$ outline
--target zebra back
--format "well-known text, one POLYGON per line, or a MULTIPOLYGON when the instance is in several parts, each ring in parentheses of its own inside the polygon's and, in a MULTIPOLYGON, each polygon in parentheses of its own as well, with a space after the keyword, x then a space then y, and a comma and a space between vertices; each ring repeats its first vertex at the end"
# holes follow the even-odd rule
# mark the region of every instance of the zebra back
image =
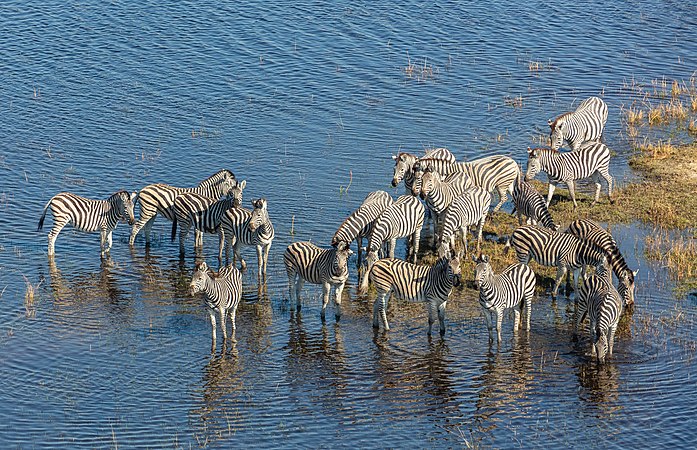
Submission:
POLYGON ((394 203, 390 194, 384 191, 375 191, 368 194, 360 206, 348 217, 344 221, 338 228, 331 241, 331 245, 335 246, 342 242, 348 244, 360 235, 364 235, 368 232, 368 228, 382 212, 394 203))
POLYGON ((308 282, 315 284, 320 284, 326 282, 333 284, 344 283, 348 278, 348 270, 347 263, 349 256, 353 253, 348 246, 340 246, 337 248, 323 249, 309 242, 294 242, 288 246, 284 253, 284 264, 289 277, 293 278, 296 274, 308 282))
POLYGON ((50 199, 44 207, 37 226, 37 232, 42 230, 47 212, 50 206, 54 218, 54 222, 59 221, 66 223, 71 222, 76 229, 87 232, 93 232, 99 230, 103 225, 106 230, 113 230, 120 220, 127 221, 131 224, 135 223, 134 214, 134 206, 133 202, 137 194, 122 190, 116 192, 104 200, 91 199, 68 192, 64 192, 57 194, 50 199))
POLYGON ((217 272, 210 271, 205 261, 197 264, 190 284, 190 292, 192 296, 200 292, 204 293, 207 306, 212 309, 222 308, 226 310, 236 307, 240 300, 242 291, 242 279, 240 271, 233 265, 224 266, 217 272))
POLYGON ((524 225, 517 228, 513 233, 510 241, 516 251, 517 258, 519 262, 527 263, 530 258, 545 266, 557 266, 562 263, 571 268, 577 269, 587 265, 597 266, 605 257, 602 249, 590 242, 569 234, 556 232, 537 225, 524 225))
POLYGON ((584 141, 599 141, 602 135, 608 116, 608 108, 604 101, 598 97, 590 97, 582 102, 575 111, 562 114, 555 119, 551 119, 547 122, 550 127, 550 144, 553 149, 559 149, 563 144, 564 140, 568 141, 572 150, 577 150, 584 141))
POLYGON ((412 196, 408 195, 402 195, 393 204, 388 207, 375 219, 367 250, 369 252, 378 250, 384 241, 404 237, 411 235, 422 227, 424 218, 424 207, 420 201, 412 196))
POLYGON ((577 180, 589 177, 598 170, 609 168, 611 152, 607 146, 598 142, 588 142, 576 151, 563 153, 553 149, 543 148, 528 149, 528 160, 525 181, 530 181, 541 171, 547 172, 551 183, 558 181, 565 182, 577 180))
POLYGON ((446 301, 452 290, 453 286, 459 285, 461 272, 459 254, 454 256, 441 256, 433 266, 413 264, 405 261, 393 258, 384 258, 377 261, 372 265, 369 276, 378 292, 386 292, 391 290, 397 296, 406 300, 413 301, 439 300, 441 302, 446 301))
POLYGON ((173 208, 173 216, 171 236, 173 242, 176 236, 177 227, 180 223, 183 229, 187 229, 191 226, 198 230, 210 233, 215 232, 219 226, 225 211, 233 206, 234 198, 230 197, 220 201, 191 192, 184 192, 176 196, 173 208))
POLYGON ((474 272, 474 280, 479 293, 480 304, 487 309, 508 309, 519 305, 523 307, 523 301, 526 294, 530 294, 534 292, 536 281, 534 272, 528 265, 520 263, 511 264, 499 274, 495 274, 489 262, 489 257, 485 255, 472 257, 476 265, 474 272))
POLYGON ((483 189, 477 186, 470 186, 461 194, 455 198, 445 211, 440 239, 442 243, 447 243, 456 232, 465 226, 477 225, 481 219, 487 215, 491 204, 491 195, 483 189))

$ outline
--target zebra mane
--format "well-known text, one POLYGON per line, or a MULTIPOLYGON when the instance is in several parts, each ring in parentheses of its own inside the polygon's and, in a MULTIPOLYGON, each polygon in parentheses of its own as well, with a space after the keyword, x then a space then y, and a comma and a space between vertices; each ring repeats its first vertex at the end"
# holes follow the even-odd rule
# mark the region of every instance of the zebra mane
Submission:
POLYGON ((576 111, 568 111, 570 112, 563 113, 555 118, 556 119, 552 119, 548 120, 548 124, 552 130, 553 129, 554 129, 560 120, 564 119, 575 112, 576 111))

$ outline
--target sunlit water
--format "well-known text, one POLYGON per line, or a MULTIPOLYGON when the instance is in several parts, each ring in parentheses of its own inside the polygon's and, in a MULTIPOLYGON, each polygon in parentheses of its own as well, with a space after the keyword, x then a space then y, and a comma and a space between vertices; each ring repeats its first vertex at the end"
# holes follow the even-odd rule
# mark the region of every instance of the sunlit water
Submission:
MULTIPOLYGON (((353 5, 190 2, 165 7, 159 2, 43 2, 42 6, 17 1, 0 5, 0 114, 0 443, 4 448, 84 447, 353 447, 521 447, 636 448, 648 446, 695 447, 695 301, 674 299, 665 269, 643 259, 643 227, 617 227, 613 230, 630 265, 640 269, 636 309, 620 324, 613 361, 599 369, 587 355, 587 339, 571 340, 571 304, 565 299, 535 298, 531 332, 514 338, 506 319, 501 348, 490 347, 473 290, 457 290, 448 305, 447 337, 427 339, 425 307, 393 302, 389 333, 374 334, 371 325, 372 298, 357 297, 353 272, 340 324, 320 322, 320 289, 308 285, 302 315, 289 308, 281 254, 288 242, 309 239, 325 246, 341 220, 373 189, 390 189, 391 153, 445 145, 462 158, 504 153, 524 164, 526 148, 548 133, 546 121, 591 95, 602 95, 611 110, 604 138, 614 152, 612 170, 620 184, 631 176, 626 164, 632 148, 623 133, 621 109, 636 100, 632 86, 650 86, 653 79, 687 80, 697 68, 697 12, 689 2, 609 2, 556 6, 544 2, 460 4, 409 1, 353 5), (128 226, 118 226, 110 260, 99 261, 99 237, 65 229, 57 239, 55 265, 46 259, 46 232, 35 232, 42 208, 52 195, 65 190, 100 199, 119 189, 136 190, 154 181, 190 187, 222 167, 249 181, 245 199, 266 196, 276 229, 266 291, 257 292, 254 251, 245 251, 251 270, 244 275, 245 295, 237 315, 237 346, 210 356, 210 328, 201 299, 186 296, 193 263, 190 237, 183 265, 169 239, 170 223, 158 219, 152 248, 147 253, 141 236, 131 252, 127 244, 128 226), (33 306, 25 304, 25 275, 38 289, 33 306), (541 61, 544 70, 530 70, 529 61, 541 61)), ((207 236, 205 254, 215 267, 215 239, 207 236)))

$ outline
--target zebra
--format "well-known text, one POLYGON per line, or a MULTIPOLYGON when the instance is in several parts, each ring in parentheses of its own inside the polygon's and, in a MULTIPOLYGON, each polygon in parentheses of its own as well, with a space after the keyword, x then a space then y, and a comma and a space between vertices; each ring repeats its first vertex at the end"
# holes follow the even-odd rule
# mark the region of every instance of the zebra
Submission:
POLYGON ((514 211, 517 215, 519 225, 523 225, 523 215, 528 217, 528 223, 535 224, 539 224, 553 231, 558 231, 560 226, 555 223, 550 213, 544 198, 531 184, 525 181, 519 176, 514 184, 512 196, 512 201, 514 205, 514 211))
POLYGON ((608 196, 611 204, 615 204, 612 196, 613 178, 609 172, 610 150, 606 145, 598 142, 588 142, 576 151, 563 153, 556 150, 543 148, 528 149, 528 155, 527 170, 525 176, 525 181, 530 181, 541 171, 548 173, 549 183, 546 206, 549 207, 556 185, 560 182, 567 184, 575 210, 577 206, 575 194, 575 181, 591 177, 596 186, 595 196, 591 206, 595 205, 599 199, 601 186, 600 177, 604 178, 608 185, 608 196))
POLYGON ((347 245, 356 239, 358 248, 357 260, 356 265, 360 266, 362 259, 362 242, 364 237, 368 237, 372 231, 374 222, 382 212, 394 203, 394 201, 389 193, 380 190, 372 192, 367 195, 362 203, 338 228, 331 241, 331 245, 335 247, 342 242, 347 245))
POLYGON ((385 331, 389 330, 386 312, 389 297, 392 292, 398 297, 408 301, 414 301, 427 302, 429 317, 428 335, 431 335, 433 322, 437 313, 441 337, 445 334, 445 314, 447 302, 453 287, 459 286, 461 274, 460 259, 461 253, 451 255, 447 253, 440 257, 433 266, 425 265, 418 265, 393 258, 384 258, 375 262, 370 271, 370 279, 376 288, 377 294, 373 307, 373 327, 378 330, 380 320, 385 331))
POLYGON ((564 141, 567 140, 572 151, 578 150, 585 141, 600 141, 608 116, 608 108, 604 101, 598 97, 590 97, 582 102, 575 111, 562 114, 555 119, 549 119, 548 124, 550 127, 550 144, 553 149, 557 150, 562 146, 564 141))
POLYGON ((618 290, 622 295, 625 307, 631 306, 634 302, 635 292, 635 278, 638 271, 632 271, 620 251, 617 243, 611 234, 594 221, 587 219, 579 219, 574 221, 570 224, 565 232, 580 238, 585 239, 590 241, 604 250, 611 268, 618 280, 618 290))
MULTIPOLYGON (((482 188, 489 192, 496 190, 499 196, 499 201, 494 208, 494 212, 498 211, 508 198, 506 193, 512 193, 513 184, 519 173, 518 165, 512 158, 501 155, 496 155, 478 159, 468 162, 461 162, 451 163, 447 162, 433 163, 434 171, 439 172, 443 177, 455 172, 464 172, 471 180, 473 184, 482 188)), ((413 186, 419 186, 423 175, 429 161, 421 161, 413 166, 414 178, 413 186)), ((414 191, 415 195, 420 191, 414 191)))
POLYGON ((409 237, 411 246, 407 254, 407 260, 411 256, 412 262, 416 262, 419 247, 420 235, 424 219, 424 206, 418 199, 410 195, 404 195, 399 197, 395 203, 383 211, 375 221, 366 252, 366 269, 362 276, 359 287, 359 292, 363 294, 368 291, 369 273, 373 263, 378 260, 378 253, 384 242, 388 241, 388 256, 394 258, 396 243, 397 238, 409 237))
POLYGON ((605 257, 602 249, 590 242, 569 234, 556 232, 537 225, 524 225, 519 227, 513 232, 505 250, 507 251, 511 244, 515 249, 518 262, 527 264, 532 258, 543 266, 557 266, 557 274, 551 298, 556 298, 561 281, 569 270, 573 271, 574 277, 574 287, 578 293, 578 271, 586 265, 598 266, 605 257))
POLYGON ((55 253, 55 242, 59 233, 67 224, 72 222, 74 229, 85 232, 94 232, 99 230, 101 234, 100 247, 101 257, 105 257, 112 247, 112 233, 119 221, 126 221, 131 225, 135 224, 134 211, 134 200, 138 194, 122 190, 113 194, 105 200, 96 200, 87 198, 68 192, 63 192, 55 195, 47 203, 39 220, 37 231, 42 230, 47 211, 50 206, 53 218, 53 226, 48 235, 48 256, 52 257, 55 253))
POLYGON ((415 188, 414 196, 419 194, 418 188, 413 187, 414 178, 413 167, 416 162, 420 159, 428 158, 433 160, 433 163, 438 163, 438 161, 445 162, 452 164, 456 163, 456 158, 448 149, 444 148, 427 149, 425 155, 420 158, 415 155, 410 153, 402 152, 392 156, 395 163, 392 182, 392 186, 395 187, 404 179, 406 194, 411 194, 415 188))
POLYGON ((225 246, 222 240, 219 249, 219 259, 222 260, 223 246, 226 250, 226 258, 229 258, 230 245, 234 247, 233 266, 236 259, 240 260, 242 270, 246 269, 246 262, 240 255, 240 246, 255 246, 257 251, 258 267, 258 279, 266 279, 269 250, 275 236, 275 231, 269 216, 267 201, 264 197, 251 202, 253 210, 242 208, 233 208, 226 211, 222 219, 221 224, 225 246))
POLYGON ((218 312, 224 340, 227 340, 226 318, 229 314, 232 324, 231 341, 236 342, 235 334, 236 328, 235 320, 236 316, 236 311, 242 295, 242 279, 240 271, 232 265, 222 267, 217 273, 210 270, 204 261, 196 264, 189 288, 191 297, 201 292, 205 294, 205 300, 208 310, 212 331, 212 348, 214 352, 216 345, 216 320, 215 313, 218 312))
POLYGON ((464 172, 454 172, 446 177, 442 177, 439 172, 434 171, 433 165, 429 164, 420 178, 420 190, 419 195, 426 204, 433 217, 434 227, 434 242, 436 242, 442 222, 443 217, 446 210, 456 197, 463 193, 466 189, 472 185, 470 178, 464 172))
POLYGON ((138 192, 137 201, 140 205, 140 217, 131 230, 129 245, 133 246, 137 235, 143 227, 145 231, 146 247, 150 242, 150 235, 153 223, 158 213, 171 222, 174 218, 173 207, 176 195, 191 192, 216 200, 228 193, 237 184, 234 174, 230 171, 225 169, 217 172, 193 188, 181 188, 163 184, 153 184, 146 186, 138 192))
POLYGON ((474 275, 476 287, 479 291, 479 300, 489 333, 489 341, 493 342, 493 334, 494 316, 496 319, 495 323, 498 343, 501 343, 501 331, 503 314, 506 309, 514 309, 514 335, 518 331, 519 319, 522 327, 520 312, 524 312, 528 331, 530 330, 531 304, 535 289, 536 282, 535 273, 528 265, 520 263, 510 265, 499 274, 495 274, 489 262, 489 257, 483 254, 478 257, 473 255, 472 259, 476 265, 474 275))
POLYGON ((598 362, 603 363, 607 354, 612 356, 615 334, 623 308, 623 301, 621 295, 612 283, 612 275, 605 258, 595 274, 587 278, 583 283, 579 291, 579 299, 576 314, 575 327, 576 331, 587 314, 590 319, 590 332, 592 343, 592 355, 597 357, 598 362))
POLYGON ((341 316, 341 298, 344 285, 349 275, 347 264, 348 258, 354 253, 348 246, 343 244, 327 249, 321 248, 309 242, 296 242, 289 245, 284 253, 284 262, 289 282, 289 295, 291 303, 295 294, 297 312, 301 310, 301 302, 300 293, 305 282, 323 285, 323 303, 321 311, 321 320, 325 321, 325 311, 329 301, 330 288, 335 287, 335 302, 336 306, 335 317, 338 322, 341 316))
POLYGON ((445 211, 443 219, 442 229, 440 237, 441 247, 443 252, 449 245, 452 251, 454 247, 455 241, 455 236, 457 232, 461 232, 465 255, 468 253, 468 226, 477 225, 477 245, 476 252, 479 253, 482 239, 483 226, 489 210, 491 202, 491 197, 488 192, 477 186, 471 186, 455 199, 445 211))

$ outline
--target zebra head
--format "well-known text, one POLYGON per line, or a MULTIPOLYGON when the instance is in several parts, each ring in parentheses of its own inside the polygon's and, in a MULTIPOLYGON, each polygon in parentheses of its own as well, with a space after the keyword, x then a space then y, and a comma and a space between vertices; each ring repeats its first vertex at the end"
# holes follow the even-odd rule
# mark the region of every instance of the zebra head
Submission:
POLYGON ((412 183, 412 195, 419 196, 421 192, 422 180, 424 174, 425 168, 422 162, 417 160, 412 167, 413 180, 412 183))
POLYGON ((205 291, 205 287, 206 281, 209 277, 207 264, 205 262, 201 262, 196 264, 193 276, 189 286, 189 291, 191 296, 193 296, 197 293, 205 291))
POLYGON ((564 129, 565 119, 563 115, 555 119, 549 119, 548 124, 550 127, 550 145, 554 150, 558 150, 563 144, 564 138, 564 129))
POLYGON ((110 202, 117 212, 118 218, 126 222, 130 225, 135 224, 134 209, 134 201, 137 196, 137 192, 130 193, 126 191, 119 191, 110 197, 110 202))
POLYGON ((228 191, 228 196, 232 197, 233 201, 233 207, 237 208, 241 206, 242 202, 243 192, 246 186, 246 180, 235 183, 235 186, 228 191))
POLYGON ((462 252, 453 253, 449 252, 448 256, 448 268, 452 280, 453 286, 458 287, 461 283, 461 262, 462 252))
POLYGON ((426 199, 429 193, 433 191, 436 187, 442 181, 439 173, 433 170, 433 166, 429 164, 424 170, 421 178, 420 195, 421 199, 426 199))
POLYGON ((392 182, 392 186, 395 187, 399 184, 408 172, 411 171, 414 164, 417 160, 416 156, 408 153, 400 152, 399 154, 391 156, 395 161, 394 172, 392 182))
POLYGON ((251 202, 254 208, 248 222, 248 227, 251 232, 253 232, 265 223, 268 222, 269 218, 267 207, 267 202, 265 198, 261 198, 251 202))
MULTIPOLYGON (((476 288, 480 289, 484 282, 490 280, 493 276, 493 270, 489 262, 490 258, 486 255, 481 255, 478 257, 474 254, 472 258, 475 264, 474 279, 476 288)), ((488 305, 483 305, 486 307, 488 305)))
POLYGON ((631 271, 627 270, 619 277, 619 281, 617 289, 623 299, 625 308, 634 304, 635 292, 635 278, 639 270, 631 271))
POLYGON ((354 253, 347 244, 345 245, 342 243, 336 247, 336 257, 334 269, 335 269, 337 275, 347 273, 348 269, 348 260, 350 256, 354 253))
POLYGON ((528 153, 527 169, 525 174, 524 181, 529 182, 541 171, 541 160, 540 149, 532 149, 528 147, 527 151, 528 153))
POLYGON ((377 262, 379 258, 378 254, 379 248, 368 247, 364 249, 365 259, 365 269, 361 275, 359 283, 359 293, 364 296, 368 290, 369 278, 369 274, 371 270, 373 265, 377 262))

